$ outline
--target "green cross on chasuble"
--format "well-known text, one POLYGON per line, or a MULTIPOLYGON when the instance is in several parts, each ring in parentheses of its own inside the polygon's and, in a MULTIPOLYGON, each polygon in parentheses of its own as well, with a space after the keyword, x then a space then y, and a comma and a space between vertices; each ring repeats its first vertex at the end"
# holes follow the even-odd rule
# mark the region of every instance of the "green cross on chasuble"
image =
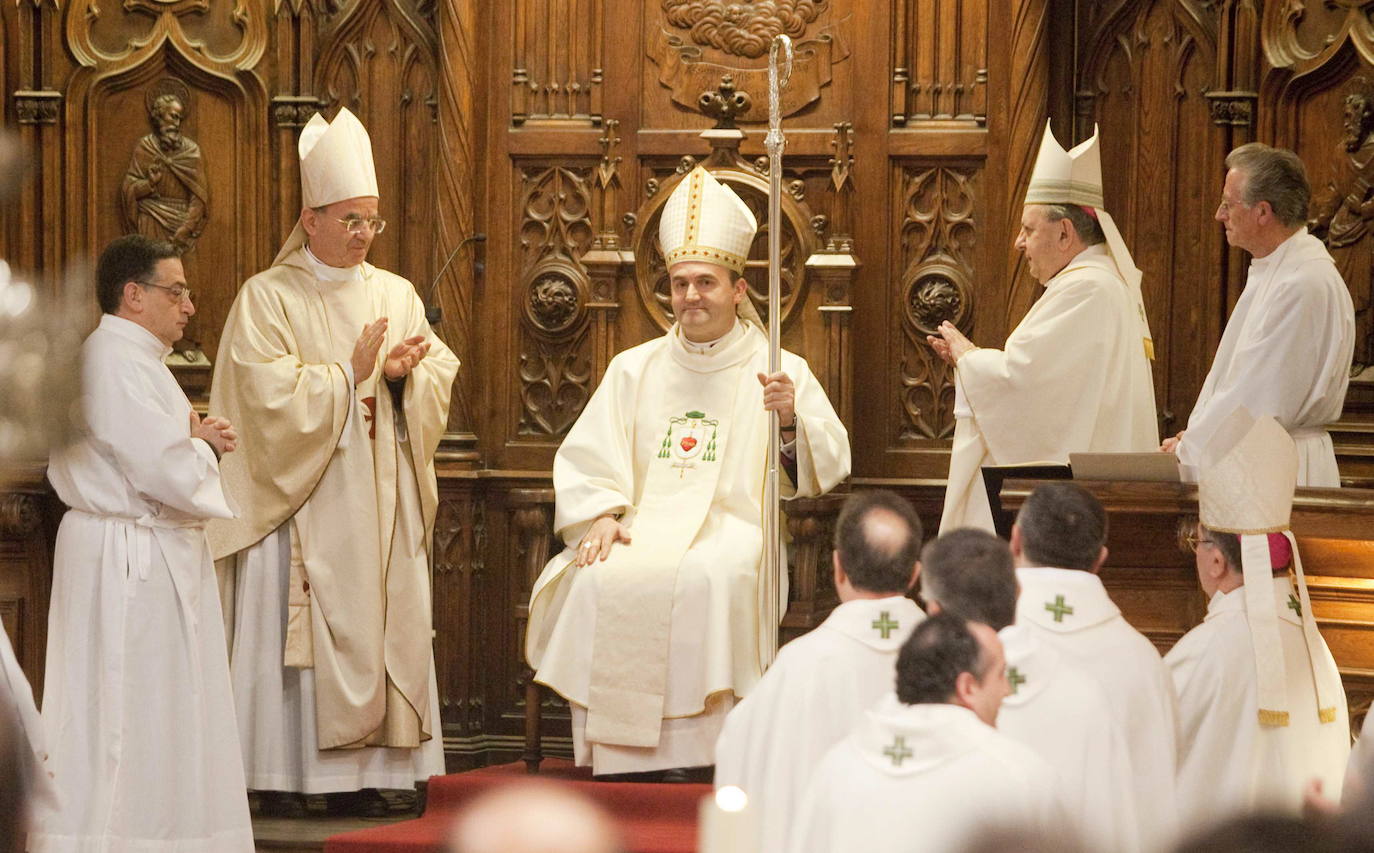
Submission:
POLYGON ((871 623, 871 627, 881 633, 882 639, 889 639, 891 632, 900 627, 900 623, 891 619, 889 611, 884 610, 880 612, 880 618, 871 623))
POLYGON ((883 750, 883 754, 891 759, 895 767, 900 767, 903 761, 908 758, 913 757, 914 753, 906 746, 904 736, 896 736, 893 744, 887 747, 883 750))
POLYGON ((1013 666, 1007 669, 1007 676, 1011 689, 1011 694, 1016 694, 1021 684, 1026 683, 1027 679, 1024 675, 1022 675, 1017 667, 1013 666))
POLYGON ((1045 602, 1045 609, 1054 615, 1054 621, 1058 623, 1063 622, 1063 615, 1071 615, 1075 612, 1072 606, 1066 606, 1064 595, 1057 595, 1054 602, 1045 602))
POLYGON ((1291 609, 1300 619, 1302 615, 1301 610, 1301 606, 1298 600, 1293 594, 1288 595, 1287 607, 1291 609))

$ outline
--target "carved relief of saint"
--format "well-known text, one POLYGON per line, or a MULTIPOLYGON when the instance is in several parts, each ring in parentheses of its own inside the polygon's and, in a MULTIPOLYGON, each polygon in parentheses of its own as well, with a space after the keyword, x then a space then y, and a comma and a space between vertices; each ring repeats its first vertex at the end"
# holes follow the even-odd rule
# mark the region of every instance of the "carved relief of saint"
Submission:
POLYGON ((1350 289, 1356 312, 1357 341, 1354 358, 1356 369, 1374 363, 1374 336, 1371 332, 1370 298, 1374 279, 1374 244, 1366 240, 1374 214, 1374 92, 1366 81, 1356 80, 1356 89, 1344 99, 1344 135, 1337 147, 1336 155, 1340 163, 1336 177, 1318 195, 1308 229, 1326 243, 1346 284, 1350 289))
POLYGON ((127 230, 148 236, 169 240, 184 251, 191 249, 201 232, 207 216, 208 193, 198 144, 180 131, 186 110, 186 97, 172 92, 164 92, 153 97, 149 105, 149 116, 153 131, 137 141, 121 190, 124 223, 127 230))

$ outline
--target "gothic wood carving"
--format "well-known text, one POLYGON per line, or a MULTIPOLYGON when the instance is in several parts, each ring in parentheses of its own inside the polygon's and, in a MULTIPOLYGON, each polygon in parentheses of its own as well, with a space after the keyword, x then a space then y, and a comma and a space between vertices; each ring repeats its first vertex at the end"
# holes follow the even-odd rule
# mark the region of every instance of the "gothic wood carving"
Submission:
POLYGON ((893 4, 892 77, 892 124, 899 127, 932 122, 986 125, 988 72, 987 51, 987 19, 990 7, 997 7, 985 0, 898 0, 893 4))
POLYGON ((523 305, 523 343, 519 358, 522 408, 519 431, 520 435, 550 437, 563 435, 580 414, 590 396, 593 374, 592 361, 587 351, 586 318, 591 279, 578 259, 589 250, 593 241, 592 221, 593 170, 554 166, 522 169, 523 194, 520 242, 524 265, 521 290, 523 305))
POLYGON ((925 340, 944 321, 952 322, 968 335, 971 331, 973 286, 971 262, 976 233, 974 213, 978 175, 974 168, 919 165, 902 169, 903 219, 900 230, 903 304, 902 323, 903 342, 900 377, 901 440, 949 438, 953 435, 953 370, 935 354, 925 340))
POLYGON ((582 3, 571 0, 521 0, 514 3, 514 50, 512 123, 518 126, 531 123, 572 126, 591 126, 601 123, 603 91, 603 42, 605 2, 582 3))

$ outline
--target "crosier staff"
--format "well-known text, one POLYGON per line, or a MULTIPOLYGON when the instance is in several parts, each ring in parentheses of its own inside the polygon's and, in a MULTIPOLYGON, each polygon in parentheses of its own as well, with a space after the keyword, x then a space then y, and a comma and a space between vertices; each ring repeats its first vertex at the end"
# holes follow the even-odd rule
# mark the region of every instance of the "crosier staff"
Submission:
MULTIPOLYGON (((781 371, 781 317, 780 294, 782 161, 785 140, 781 127, 780 92, 787 84, 792 70, 793 48, 789 37, 780 33, 770 42, 768 71, 769 93, 769 130, 764 142, 769 157, 768 248, 768 371, 771 376, 781 371), (779 75, 779 53, 783 55, 783 69, 779 75)), ((781 449, 778 412, 769 411, 769 437, 763 507, 763 564, 758 586, 759 610, 763 620, 759 648, 761 669, 766 669, 773 661, 778 650, 777 629, 780 621, 779 606, 780 573, 784 570, 780 524, 779 460, 781 449)))

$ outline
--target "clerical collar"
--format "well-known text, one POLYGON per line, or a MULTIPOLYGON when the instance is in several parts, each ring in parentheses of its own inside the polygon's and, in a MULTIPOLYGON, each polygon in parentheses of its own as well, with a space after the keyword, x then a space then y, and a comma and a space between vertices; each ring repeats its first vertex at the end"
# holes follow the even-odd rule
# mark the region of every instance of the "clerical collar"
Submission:
POLYGON ((173 350, 149 330, 135 322, 115 315, 106 313, 101 316, 99 327, 131 342, 151 356, 159 360, 163 359, 173 350))
POLYGON ((328 281, 342 282, 353 280, 359 273, 361 265, 341 268, 326 264, 320 260, 311 252, 307 242, 302 248, 303 252, 317 279, 328 281))
POLYGON ((1308 233, 1306 227, 1301 227, 1284 240, 1270 252, 1262 257, 1253 257, 1249 269, 1250 275, 1266 272, 1270 267, 1281 263, 1287 253, 1288 249, 1308 233))
POLYGON ((688 352, 698 355, 708 355, 723 348, 721 344, 730 344, 739 339, 744 333, 743 325, 737 319, 728 332, 714 340, 706 342, 695 342, 688 340, 679 327, 679 336, 684 347, 688 352))

